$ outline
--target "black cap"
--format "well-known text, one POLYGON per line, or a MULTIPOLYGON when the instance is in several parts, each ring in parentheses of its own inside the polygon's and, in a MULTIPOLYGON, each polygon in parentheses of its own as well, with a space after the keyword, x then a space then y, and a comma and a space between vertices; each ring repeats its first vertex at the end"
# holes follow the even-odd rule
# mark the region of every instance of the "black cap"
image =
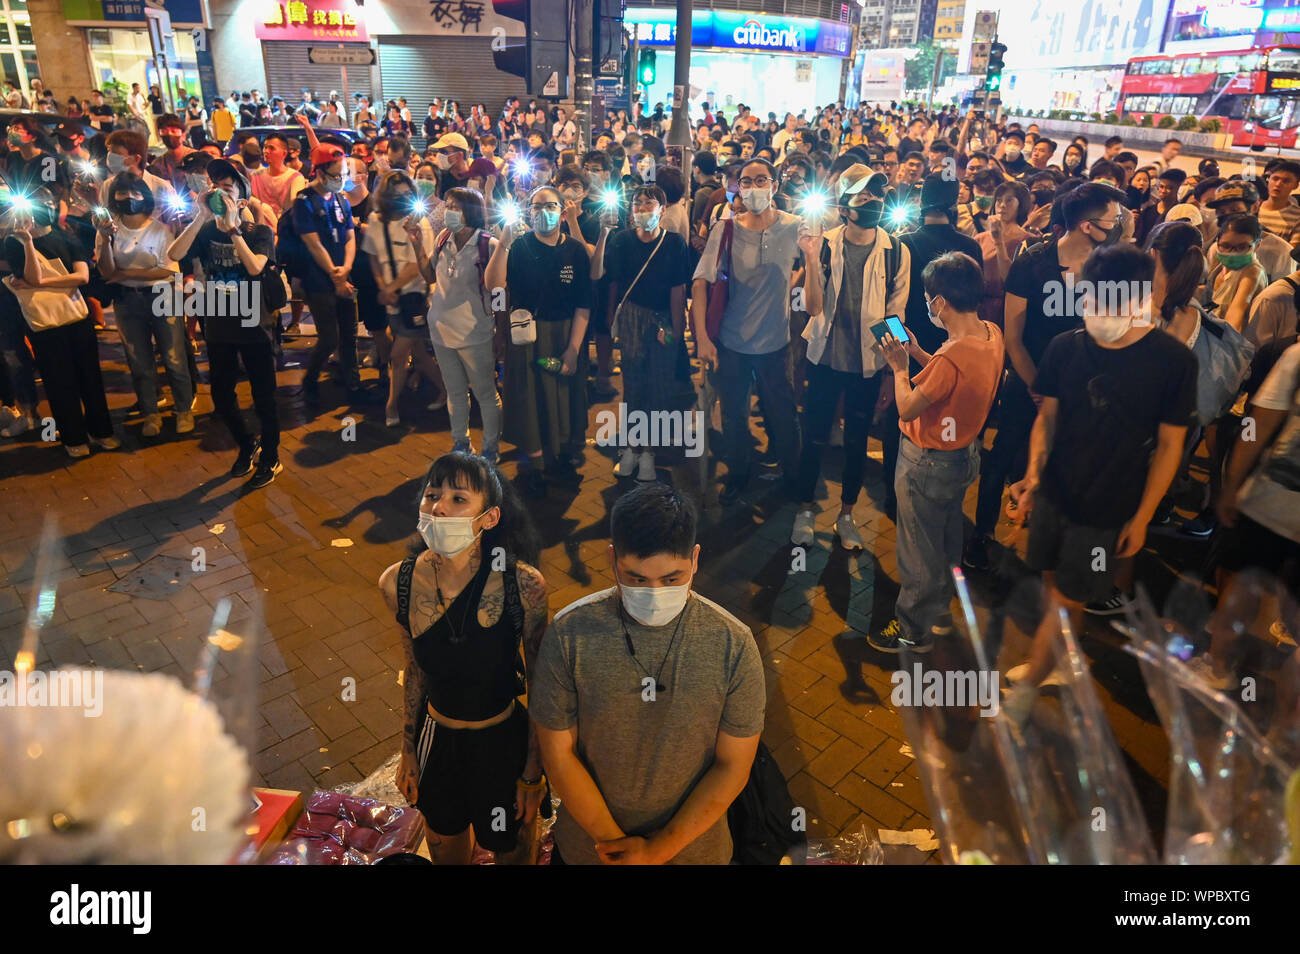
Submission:
POLYGON ((75 136, 86 136, 86 131, 85 127, 77 123, 69 121, 64 121, 57 124, 54 131, 56 136, 67 138, 75 136))
POLYGON ((933 210, 948 210, 957 204, 959 193, 959 182, 954 178, 948 178, 941 174, 932 174, 924 180, 921 191, 921 208, 923 212, 933 210))

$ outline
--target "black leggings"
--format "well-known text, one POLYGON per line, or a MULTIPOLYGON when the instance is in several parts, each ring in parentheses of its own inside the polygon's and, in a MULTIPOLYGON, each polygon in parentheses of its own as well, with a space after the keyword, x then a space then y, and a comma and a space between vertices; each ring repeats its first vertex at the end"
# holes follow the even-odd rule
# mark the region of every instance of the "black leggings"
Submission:
POLYGON ((243 450, 250 445, 251 439, 237 402, 236 389, 241 357, 250 382, 254 407, 261 426, 261 463, 277 462, 280 432, 276 401, 275 360, 269 338, 243 343, 207 342, 211 391, 215 411, 243 450))

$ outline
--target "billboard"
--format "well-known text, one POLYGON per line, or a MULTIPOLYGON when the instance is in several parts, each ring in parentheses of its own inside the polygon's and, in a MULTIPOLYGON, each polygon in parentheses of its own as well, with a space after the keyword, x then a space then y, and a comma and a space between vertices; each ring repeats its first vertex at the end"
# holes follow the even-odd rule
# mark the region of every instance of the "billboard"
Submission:
POLYGON ((1016 70, 1108 66, 1125 63, 1130 57, 1159 54, 1170 0, 999 0, 989 0, 979 6, 1000 11, 998 39, 1009 47, 1005 60, 1007 71, 1016 70))
MULTIPOLYGON (((717 10, 695 10, 692 14, 692 47, 779 53, 815 53, 843 57, 849 54, 852 27, 846 24, 801 17, 790 17, 717 10)), ((635 31, 638 42, 644 47, 673 47, 676 39, 676 10, 671 8, 627 8, 624 22, 635 31)))

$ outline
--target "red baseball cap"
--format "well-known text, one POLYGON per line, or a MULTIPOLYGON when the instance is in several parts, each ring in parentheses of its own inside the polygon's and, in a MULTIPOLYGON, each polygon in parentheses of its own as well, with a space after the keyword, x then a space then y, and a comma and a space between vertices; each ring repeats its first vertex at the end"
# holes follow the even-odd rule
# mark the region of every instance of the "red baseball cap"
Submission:
POLYGON ((310 157, 312 167, 318 167, 345 157, 344 150, 338 145, 331 143, 319 143, 311 150, 310 157))

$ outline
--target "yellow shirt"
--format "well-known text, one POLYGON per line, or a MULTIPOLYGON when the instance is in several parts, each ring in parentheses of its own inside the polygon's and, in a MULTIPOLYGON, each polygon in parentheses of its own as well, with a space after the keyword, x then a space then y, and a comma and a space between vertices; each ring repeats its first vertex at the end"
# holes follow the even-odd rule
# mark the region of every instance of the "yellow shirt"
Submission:
POLYGON ((232 138, 235 127, 235 122, 234 118, 228 109, 221 108, 213 110, 212 123, 214 136, 218 142, 227 142, 232 138))

